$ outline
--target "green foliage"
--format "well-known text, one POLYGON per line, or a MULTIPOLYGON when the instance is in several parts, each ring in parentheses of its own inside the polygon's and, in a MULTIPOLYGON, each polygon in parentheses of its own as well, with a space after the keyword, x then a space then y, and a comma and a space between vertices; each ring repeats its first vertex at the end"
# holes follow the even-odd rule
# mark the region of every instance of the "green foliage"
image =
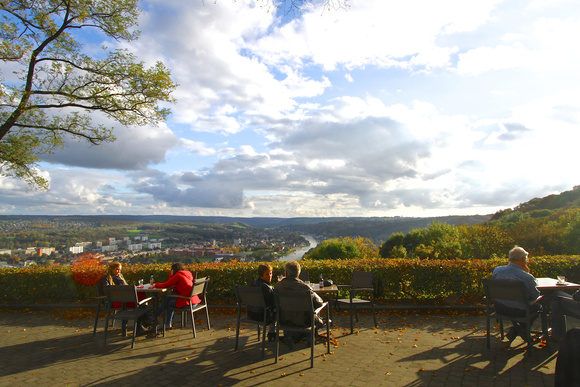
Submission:
POLYGON ((317 260, 340 259, 352 259, 360 257, 361 253, 357 247, 353 242, 343 241, 339 239, 330 239, 322 242, 318 245, 312 251, 305 255, 304 260, 317 260))
MULTIPOLYGON (((495 258, 482 260, 355 259, 311 261, 301 261, 302 270, 308 270, 311 278, 317 278, 322 274, 325 279, 331 279, 338 284, 350 284, 353 270, 375 272, 375 298, 379 303, 394 304, 404 303, 413 304, 433 303, 444 304, 451 297, 463 302, 481 304, 483 293, 480 279, 490 277, 494 268, 507 263, 506 259, 495 258)), ((74 282, 71 267, 28 267, 30 268, 0 269, 0 291, 3 296, 1 303, 66 303, 70 302, 93 303, 96 292, 93 287, 74 282)), ((230 262, 226 263, 205 263, 186 265, 187 269, 197 273, 198 277, 211 276, 208 299, 211 305, 234 303, 233 284, 249 284, 257 275, 258 262, 250 263, 230 262)), ((580 283, 580 256, 552 256, 548 257, 533 257, 530 262, 531 273, 538 277, 553 277, 564 275, 572 282, 580 283)), ((136 284, 139 279, 147 281, 152 274, 157 282, 166 281, 170 270, 170 263, 149 265, 123 265, 123 275, 130 284, 136 284)), ((271 262, 275 275, 284 271, 284 262, 271 262)), ((340 297, 349 297, 344 290, 340 297)))
POLYGON ((0 2, 0 32, 2 36, 0 59, 9 63, 17 77, 9 80, 1 79, 0 100, 0 175, 21 178, 35 187, 47 188, 48 184, 35 167, 41 155, 50 154, 63 147, 68 138, 83 139, 95 145, 114 140, 111 128, 93 121, 92 113, 97 112, 124 125, 137 125, 154 124, 165 119, 170 111, 159 106, 159 102, 172 102, 170 95, 177 85, 171 80, 169 71, 160 61, 148 68, 127 50, 109 50, 105 48, 93 57, 83 52, 82 44, 75 36, 80 29, 94 29, 104 37, 122 41, 131 41, 138 38, 137 24, 139 11, 136 0, 33 1, 12 0, 0 2))

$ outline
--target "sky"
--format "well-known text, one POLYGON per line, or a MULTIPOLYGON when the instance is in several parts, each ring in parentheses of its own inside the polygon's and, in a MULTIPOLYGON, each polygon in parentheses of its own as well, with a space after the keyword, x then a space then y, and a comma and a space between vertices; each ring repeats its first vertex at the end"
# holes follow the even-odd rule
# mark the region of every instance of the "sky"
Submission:
POLYGON ((577 167, 580 111, 580 8, 575 0, 438 0, 352 0, 348 9, 326 9, 317 5, 292 16, 264 7, 264 0, 142 0, 138 42, 112 42, 96 35, 83 46, 87 52, 103 45, 128 49, 149 65, 162 60, 178 85, 170 119, 156 126, 124 127, 114 122, 116 142, 96 147, 74 141, 63 151, 43 158, 39 170, 51 182, 49 191, 35 191, 19 180, 0 177, 0 215, 193 215, 249 217, 333 217, 485 215, 537 198, 559 193, 580 184, 580 173, 577 167))

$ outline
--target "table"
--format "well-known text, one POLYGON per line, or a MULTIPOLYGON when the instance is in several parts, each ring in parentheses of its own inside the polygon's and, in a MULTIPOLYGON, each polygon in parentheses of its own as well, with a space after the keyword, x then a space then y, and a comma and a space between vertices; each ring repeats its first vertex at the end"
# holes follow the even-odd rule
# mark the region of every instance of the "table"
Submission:
POLYGON ((566 282, 563 284, 558 284, 558 281, 559 280, 547 277, 543 277, 541 278, 536 278, 537 288, 540 292, 550 293, 557 290, 568 291, 574 291, 580 289, 580 284, 570 282, 566 282))
POLYGON ((332 300, 333 294, 336 294, 338 299, 338 292, 339 290, 337 285, 335 284, 321 288, 319 284, 311 284, 310 286, 315 293, 321 296, 328 295, 329 297, 329 306, 328 304, 329 317, 328 317, 332 322, 332 300))
POLYGON ((137 286, 137 292, 142 292, 147 294, 147 296, 151 295, 153 296, 154 304, 154 312, 157 313, 159 309, 159 298, 161 294, 165 293, 169 289, 165 288, 157 288, 148 284, 141 286, 137 286))
POLYGON ((539 277, 541 278, 536 278, 537 288, 544 297, 541 302, 543 307, 543 313, 546 319, 546 323, 547 327, 551 330, 551 310, 552 296, 554 292, 559 291, 572 292, 576 290, 580 289, 580 284, 570 282, 566 282, 563 284, 558 284, 558 280, 553 278, 545 277, 539 277))

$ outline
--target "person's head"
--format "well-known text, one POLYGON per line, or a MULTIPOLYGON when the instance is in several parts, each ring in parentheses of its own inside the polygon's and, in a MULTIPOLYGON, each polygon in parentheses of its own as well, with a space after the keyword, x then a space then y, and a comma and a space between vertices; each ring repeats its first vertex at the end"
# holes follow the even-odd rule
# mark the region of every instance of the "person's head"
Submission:
POLYGON ((269 283, 272 281, 272 271, 273 269, 271 265, 267 264, 261 264, 258 268, 258 274, 261 279, 269 283))
POLYGON ((117 277, 121 275, 121 271, 122 267, 121 263, 117 261, 114 261, 109 263, 108 274, 111 276, 117 276, 117 277))
POLYGON ((301 269, 299 263, 296 261, 290 261, 286 263, 285 267, 286 277, 291 278, 297 278, 300 274, 301 269))
POLYGON ((528 257, 529 253, 524 249, 522 247, 516 246, 509 251, 509 262, 512 263, 516 264, 520 266, 524 266, 527 265, 528 257))
POLYGON ((172 275, 178 272, 179 271, 185 270, 185 266, 183 263, 177 262, 179 263, 174 263, 171 267, 171 269, 172 275))

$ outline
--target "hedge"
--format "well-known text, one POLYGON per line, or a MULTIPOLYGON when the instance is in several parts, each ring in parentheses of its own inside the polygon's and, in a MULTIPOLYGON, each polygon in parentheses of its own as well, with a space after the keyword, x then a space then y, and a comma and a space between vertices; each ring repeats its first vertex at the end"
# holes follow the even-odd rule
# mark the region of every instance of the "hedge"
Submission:
MULTIPOLYGON (((311 279, 315 281, 322 275, 338 284, 350 284, 353 270, 374 272, 375 301, 380 304, 481 304, 483 293, 480 278, 490 277, 494 267, 506 264, 506 259, 474 260, 438 260, 382 259, 331 260, 321 261, 301 261, 302 269, 308 271, 311 279)), ((105 265, 89 267, 82 277, 78 272, 79 268, 60 266, 47 267, 7 268, 0 269, 0 304, 59 304, 66 303, 93 304, 96 293, 94 286, 89 286, 80 282, 91 282, 105 273, 105 265)), ((198 277, 207 276, 211 278, 208 297, 210 305, 234 304, 233 284, 249 284, 257 275, 258 262, 249 263, 229 262, 225 263, 203 263, 188 265, 186 269, 197 272, 198 277)), ((530 271, 537 277, 553 277, 564 275, 572 282, 580 283, 580 256, 548 256, 531 258, 530 271)), ((129 283, 136 284, 140 278, 147 282, 152 274, 157 282, 167 280, 170 264, 138 265, 123 265, 123 274, 129 283)), ((275 283, 277 274, 283 272, 284 262, 272 262, 275 283)))

